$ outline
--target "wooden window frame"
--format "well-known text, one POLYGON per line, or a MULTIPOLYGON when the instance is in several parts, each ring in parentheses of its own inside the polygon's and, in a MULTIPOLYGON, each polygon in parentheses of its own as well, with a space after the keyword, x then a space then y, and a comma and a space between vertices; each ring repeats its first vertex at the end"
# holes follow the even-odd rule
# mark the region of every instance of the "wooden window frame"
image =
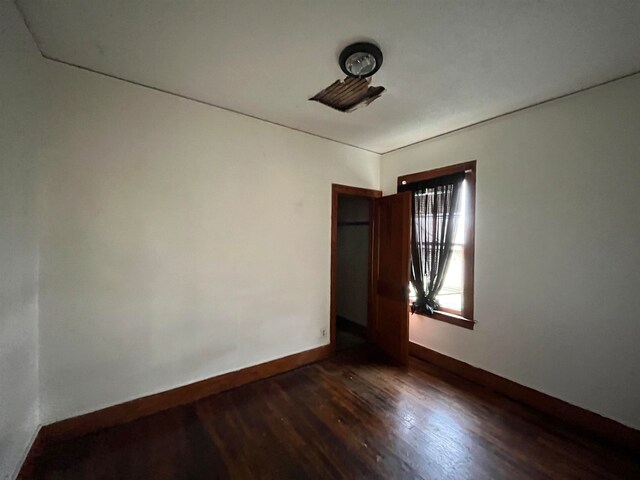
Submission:
POLYGON ((461 315, 446 309, 436 311, 431 315, 421 315, 472 330, 475 324, 474 313, 474 275, 475 253, 475 223, 476 201, 476 160, 426 171, 400 176, 397 180, 397 187, 405 187, 410 184, 461 172, 465 172, 465 177, 467 192, 465 210, 465 243, 463 247, 464 264, 463 269, 463 307, 461 315))

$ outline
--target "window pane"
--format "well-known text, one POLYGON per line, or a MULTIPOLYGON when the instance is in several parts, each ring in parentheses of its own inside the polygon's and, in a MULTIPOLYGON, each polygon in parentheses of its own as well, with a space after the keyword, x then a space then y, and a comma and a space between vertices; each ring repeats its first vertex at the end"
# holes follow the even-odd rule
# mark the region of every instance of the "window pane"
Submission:
POLYGON ((454 243, 459 245, 463 245, 465 240, 465 220, 466 198, 466 192, 467 188, 465 179, 462 184, 460 195, 460 203, 458 212, 458 217, 457 230, 454 236, 454 243))
POLYGON ((466 180, 462 185, 460 203, 460 207, 458 213, 457 229, 454 236, 454 243, 442 288, 436 299, 442 308, 453 310, 457 312, 462 312, 463 282, 464 262, 463 251, 465 228, 466 185, 466 180))
POLYGON ((463 255, 462 246, 456 244, 453 249, 447 269, 442 289, 436 298, 441 307, 461 312, 462 310, 463 272, 463 255))

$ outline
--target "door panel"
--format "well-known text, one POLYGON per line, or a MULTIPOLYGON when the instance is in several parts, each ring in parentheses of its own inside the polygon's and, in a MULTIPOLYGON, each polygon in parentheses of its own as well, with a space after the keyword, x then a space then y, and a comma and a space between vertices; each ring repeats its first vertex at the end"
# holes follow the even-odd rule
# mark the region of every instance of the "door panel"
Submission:
POLYGON ((398 194, 380 198, 375 201, 374 227, 374 272, 375 278, 373 327, 374 332, 373 341, 393 360, 405 365, 408 361, 409 328, 408 299, 410 240, 411 203, 411 192, 404 192, 398 194))

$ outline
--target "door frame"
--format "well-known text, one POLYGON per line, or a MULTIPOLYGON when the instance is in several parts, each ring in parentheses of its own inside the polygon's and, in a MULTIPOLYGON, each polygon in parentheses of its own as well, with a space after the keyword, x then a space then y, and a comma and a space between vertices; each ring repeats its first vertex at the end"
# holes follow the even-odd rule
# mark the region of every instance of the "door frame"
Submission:
POLYGON ((373 289, 375 278, 375 274, 373 261, 374 249, 374 199, 382 197, 382 191, 349 186, 340 184, 332 184, 331 234, 331 257, 330 280, 330 343, 331 353, 334 354, 336 350, 336 323, 337 307, 336 290, 338 223, 338 213, 339 201, 341 196, 361 197, 369 199, 369 221, 368 272, 367 331, 370 339, 372 335, 372 318, 373 310, 372 306, 373 298, 373 289))

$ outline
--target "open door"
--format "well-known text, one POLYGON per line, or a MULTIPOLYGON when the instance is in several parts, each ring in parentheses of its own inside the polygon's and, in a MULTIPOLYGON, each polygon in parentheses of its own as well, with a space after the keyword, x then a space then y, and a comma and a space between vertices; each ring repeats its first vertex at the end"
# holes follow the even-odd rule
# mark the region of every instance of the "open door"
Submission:
POLYGON ((376 199, 374 211, 374 246, 373 250, 374 286, 372 321, 373 333, 373 341, 393 360, 401 364, 407 364, 409 355, 409 311, 408 304, 410 256, 411 192, 403 192, 397 194, 376 199))

